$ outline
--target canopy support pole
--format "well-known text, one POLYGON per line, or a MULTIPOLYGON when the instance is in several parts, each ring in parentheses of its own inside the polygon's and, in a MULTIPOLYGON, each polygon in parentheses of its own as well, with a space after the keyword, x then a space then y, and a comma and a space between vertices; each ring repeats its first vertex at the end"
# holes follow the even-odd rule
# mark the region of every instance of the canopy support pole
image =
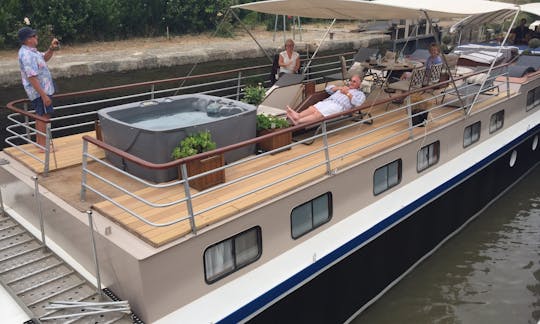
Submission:
POLYGON ((321 41, 318 45, 312 56, 310 58, 308 62, 305 66, 302 73, 305 74, 309 67, 312 61, 315 57, 326 38, 336 21, 336 19, 333 19, 333 20, 329 27, 326 31, 321 41))
POLYGON ((495 58, 491 64, 487 73, 487 77, 483 79, 481 86, 479 90, 476 94, 473 101, 467 111, 467 115, 469 115, 474 105, 478 99, 481 91, 490 75, 491 72, 496 62, 498 57, 501 52, 502 48, 506 42, 509 35, 517 19, 519 12, 520 14, 520 9, 517 9, 512 21, 506 34, 501 44, 498 48, 495 58))
POLYGON ((263 52, 268 59, 271 64, 273 61, 273 59, 262 46, 253 35, 249 30, 246 25, 242 22, 236 14, 233 9, 228 10, 230 11, 235 18, 255 42, 258 46, 263 52))
MULTIPOLYGON (((445 66, 453 87, 462 106, 465 106, 465 103, 458 90, 455 81, 451 72, 445 56, 443 52, 441 56, 442 58, 445 66)), ((425 16, 428 23, 432 28, 432 33, 434 36, 435 41, 439 48, 441 48, 441 43, 439 37, 439 28, 434 28, 434 27, 430 18, 426 10, 421 10, 423 11, 425 16)))

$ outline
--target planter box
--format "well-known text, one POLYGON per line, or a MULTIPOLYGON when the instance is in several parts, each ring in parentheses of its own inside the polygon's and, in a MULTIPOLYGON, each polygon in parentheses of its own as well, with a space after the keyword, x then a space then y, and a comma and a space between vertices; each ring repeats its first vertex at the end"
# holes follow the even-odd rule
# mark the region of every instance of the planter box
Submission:
MULTIPOLYGON (((258 143, 259 149, 266 152, 274 150, 292 143, 292 132, 288 132, 266 139, 258 143)), ((283 129, 269 129, 267 130, 262 130, 258 132, 258 136, 261 136, 276 132, 283 129)), ((274 152, 277 153, 287 149, 274 152)), ((291 148, 286 148, 289 149, 291 148)))
MULTIPOLYGON (((218 168, 224 165, 224 158, 223 153, 219 155, 213 156, 200 160, 190 161, 187 165, 187 172, 189 177, 208 171, 218 168)), ((220 170, 204 176, 199 178, 193 179, 189 181, 189 186, 197 190, 201 191, 221 183, 225 182, 225 170, 220 170)), ((179 178, 182 178, 180 166, 178 170, 179 174, 179 178)))

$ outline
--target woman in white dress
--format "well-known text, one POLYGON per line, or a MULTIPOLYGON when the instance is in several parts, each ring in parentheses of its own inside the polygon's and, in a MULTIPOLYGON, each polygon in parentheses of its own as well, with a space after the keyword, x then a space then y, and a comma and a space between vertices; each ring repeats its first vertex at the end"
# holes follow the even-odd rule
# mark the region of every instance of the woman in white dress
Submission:
POLYGON ((279 71, 280 75, 283 73, 297 73, 300 67, 300 63, 299 54, 294 51, 294 41, 291 39, 287 39, 285 43, 285 51, 282 51, 279 56, 279 67, 280 67, 279 71))

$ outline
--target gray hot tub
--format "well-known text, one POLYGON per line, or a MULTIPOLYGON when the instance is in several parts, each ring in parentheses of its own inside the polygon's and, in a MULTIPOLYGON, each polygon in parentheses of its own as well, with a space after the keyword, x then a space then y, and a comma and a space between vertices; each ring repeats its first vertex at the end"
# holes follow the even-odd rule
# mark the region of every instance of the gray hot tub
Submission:
MULTIPOLYGON (((201 131, 209 130, 218 148, 256 137, 256 107, 242 102, 213 96, 198 94, 190 94, 133 103, 106 108, 98 111, 104 141, 109 144, 131 154, 153 163, 163 163, 171 161, 170 155, 173 149, 185 136, 201 131)), ((108 153, 107 157, 110 162, 134 175, 156 182, 163 182, 173 180, 179 176, 176 168, 165 170, 151 170, 143 168, 133 163, 123 160, 114 154, 108 153)), ((231 162, 252 154, 256 147, 252 145, 226 153, 225 162, 231 162)))

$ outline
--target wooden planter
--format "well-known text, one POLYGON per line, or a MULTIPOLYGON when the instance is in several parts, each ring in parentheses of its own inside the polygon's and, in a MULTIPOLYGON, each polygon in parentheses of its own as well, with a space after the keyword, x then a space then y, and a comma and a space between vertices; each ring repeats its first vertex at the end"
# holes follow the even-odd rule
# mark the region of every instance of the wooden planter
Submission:
MULTIPOLYGON (((202 160, 198 160, 190 161, 187 165, 187 172, 189 177, 208 171, 218 168, 224 165, 224 158, 223 153, 219 155, 213 156, 206 158, 202 160)), ((196 190, 201 191, 221 183, 225 183, 225 170, 220 170, 198 178, 189 181, 189 185, 196 190)), ((181 170, 179 165, 178 173, 179 171, 179 178, 182 178, 181 170)))
MULTIPOLYGON (((292 132, 288 132, 266 139, 258 143, 259 149, 266 152, 271 151, 284 146, 291 144, 292 140, 292 132)), ((265 130, 258 131, 258 136, 262 136, 282 130, 283 129, 269 129, 265 130)), ((281 152, 286 149, 282 149, 284 150, 276 151, 275 153, 281 152)), ((286 148, 289 149, 291 148, 286 148)))

